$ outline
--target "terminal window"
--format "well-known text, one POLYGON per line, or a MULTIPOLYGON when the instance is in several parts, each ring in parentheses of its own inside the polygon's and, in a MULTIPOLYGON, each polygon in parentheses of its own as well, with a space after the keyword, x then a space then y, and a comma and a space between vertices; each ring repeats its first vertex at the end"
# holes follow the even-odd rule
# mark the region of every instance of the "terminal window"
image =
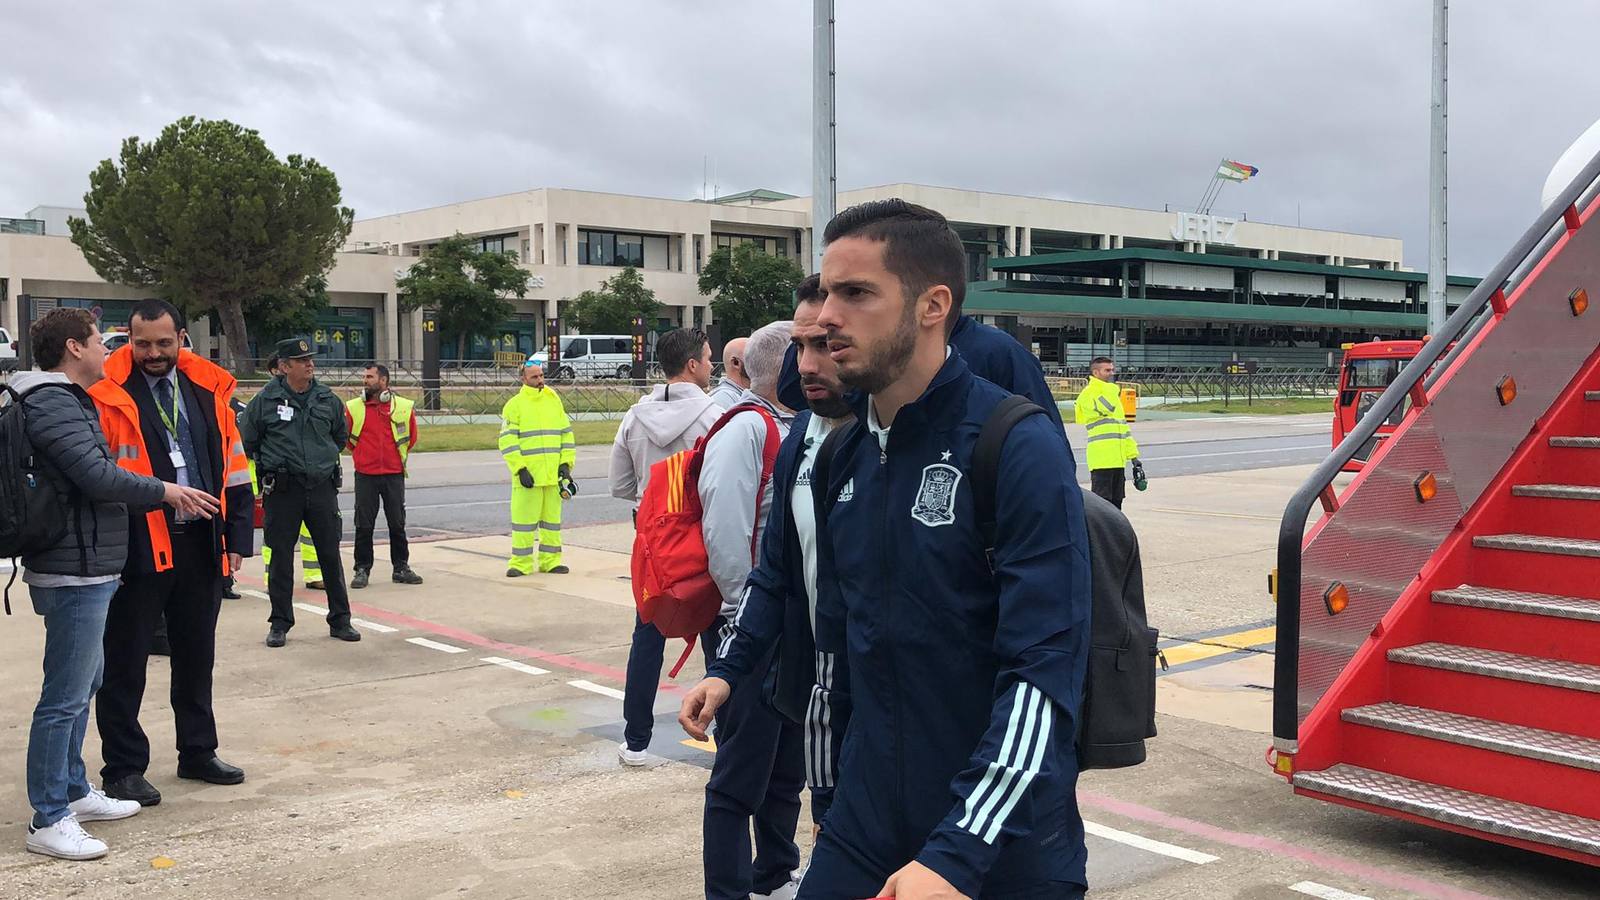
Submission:
POLYGON ((645 267, 644 235, 636 234, 580 229, 578 239, 578 264, 583 265, 622 266, 645 267))

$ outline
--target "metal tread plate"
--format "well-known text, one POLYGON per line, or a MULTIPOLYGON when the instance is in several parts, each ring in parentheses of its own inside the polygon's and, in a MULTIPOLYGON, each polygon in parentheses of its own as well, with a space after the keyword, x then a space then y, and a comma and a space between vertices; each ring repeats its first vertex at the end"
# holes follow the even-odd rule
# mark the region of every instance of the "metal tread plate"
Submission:
POLYGON ((1324 771, 1296 773, 1292 784, 1297 788, 1364 803, 1491 834, 1553 846, 1588 854, 1600 855, 1600 821, 1392 775, 1342 763, 1324 771))
POLYGON ((1473 546, 1480 548, 1535 552, 1571 556, 1600 557, 1600 541, 1525 534, 1503 534, 1499 535, 1481 535, 1473 538, 1473 546))
POLYGON ((1600 740, 1572 734, 1539 729, 1438 710, 1387 702, 1342 710, 1341 717, 1346 722, 1497 752, 1600 772, 1600 740))
POLYGON ((1549 439, 1549 446, 1561 448, 1586 448, 1593 449, 1600 448, 1600 437, 1580 436, 1554 436, 1549 439))
POLYGON ((1600 501, 1600 486, 1553 484, 1514 485, 1512 490, 1513 496, 1576 500, 1600 501))
POLYGON ((1434 591, 1431 598, 1436 603, 1578 620, 1600 622, 1600 599, 1523 592, 1463 585, 1454 589, 1434 591))
POLYGON ((1387 659, 1392 662, 1595 693, 1600 693, 1600 667, 1571 661, 1534 657, 1487 649, 1433 642, 1388 650, 1387 659))

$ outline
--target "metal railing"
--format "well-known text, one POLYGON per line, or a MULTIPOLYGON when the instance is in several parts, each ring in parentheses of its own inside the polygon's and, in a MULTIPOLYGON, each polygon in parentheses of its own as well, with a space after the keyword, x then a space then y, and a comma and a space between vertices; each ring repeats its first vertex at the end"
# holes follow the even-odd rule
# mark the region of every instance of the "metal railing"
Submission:
MULTIPOLYGON (((1161 397, 1169 401, 1195 401, 1220 400, 1225 403, 1250 401, 1257 398, 1310 397, 1332 397, 1337 388, 1337 369, 1298 367, 1261 367, 1252 373, 1223 373, 1217 366, 1191 367, 1126 367, 1118 370, 1118 384, 1138 383, 1141 398, 1161 397)), ((1088 375, 1088 367, 1054 367, 1047 376, 1057 385, 1080 384, 1088 375)), ((1064 387, 1057 390, 1058 395, 1065 391, 1075 396, 1076 390, 1064 387)))
POLYGON ((1401 429, 1426 410, 1429 392, 1464 356, 1471 341, 1497 313, 1503 311, 1515 285, 1523 283, 1566 232, 1578 228, 1580 202, 1592 201, 1600 174, 1600 159, 1597 155, 1535 222, 1447 320, 1441 333, 1431 337, 1416 358, 1406 366, 1352 430, 1288 501, 1278 537, 1276 592, 1277 617, 1273 712, 1274 747, 1284 753, 1297 753, 1301 718, 1298 691, 1300 676, 1302 564, 1306 527, 1313 504, 1320 502, 1329 515, 1340 506, 1331 486, 1336 477, 1410 396, 1414 402, 1401 429))

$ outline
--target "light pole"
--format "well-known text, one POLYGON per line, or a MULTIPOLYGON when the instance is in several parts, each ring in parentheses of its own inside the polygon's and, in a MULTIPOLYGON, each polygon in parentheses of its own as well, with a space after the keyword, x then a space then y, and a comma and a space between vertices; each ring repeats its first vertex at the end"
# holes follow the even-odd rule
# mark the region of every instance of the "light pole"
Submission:
POLYGON ((834 5, 833 0, 814 0, 813 65, 813 154, 811 272, 820 271, 823 231, 836 212, 835 104, 834 5))
POLYGON ((1435 0, 1433 14, 1429 208, 1428 326, 1430 335, 1438 335, 1443 331, 1446 315, 1448 253, 1447 248, 1447 139, 1447 28, 1448 0, 1435 0))

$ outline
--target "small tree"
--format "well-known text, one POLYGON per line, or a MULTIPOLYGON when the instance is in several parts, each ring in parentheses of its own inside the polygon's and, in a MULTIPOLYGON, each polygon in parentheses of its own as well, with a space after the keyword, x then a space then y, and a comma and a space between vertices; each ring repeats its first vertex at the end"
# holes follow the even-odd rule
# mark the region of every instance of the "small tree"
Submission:
POLYGON ((804 276, 798 264, 788 258, 769 255, 753 244, 747 243, 730 248, 719 248, 708 259, 697 284, 702 295, 715 295, 710 306, 725 336, 749 334, 757 328, 780 319, 788 319, 793 313, 793 291, 804 276))
POLYGON ((442 336, 454 337, 457 343, 457 359, 465 360, 468 340, 495 335, 516 310, 510 298, 522 299, 526 295, 530 274, 517 264, 514 254, 478 250, 476 242, 457 234, 442 241, 425 252, 395 284, 402 293, 401 304, 407 311, 430 306, 437 310, 438 326, 442 336))
POLYGON ((579 333, 631 333, 633 318, 642 317, 649 323, 659 316, 663 305, 656 300, 654 292, 644 284, 642 275, 630 265, 610 279, 602 281, 598 290, 584 291, 571 301, 565 313, 579 333))
POLYGON ((293 154, 280 162, 255 131, 229 122, 186 117, 166 127, 155 141, 142 144, 136 136, 124 140, 118 160, 104 160, 90 176, 90 188, 84 197, 88 219, 69 219, 72 239, 101 278, 114 283, 155 287, 192 317, 214 310, 220 319, 230 357, 236 363, 248 356, 248 328, 243 314, 246 301, 264 294, 299 289, 331 268, 335 253, 350 233, 354 212, 343 206, 336 176, 316 161, 293 154))

